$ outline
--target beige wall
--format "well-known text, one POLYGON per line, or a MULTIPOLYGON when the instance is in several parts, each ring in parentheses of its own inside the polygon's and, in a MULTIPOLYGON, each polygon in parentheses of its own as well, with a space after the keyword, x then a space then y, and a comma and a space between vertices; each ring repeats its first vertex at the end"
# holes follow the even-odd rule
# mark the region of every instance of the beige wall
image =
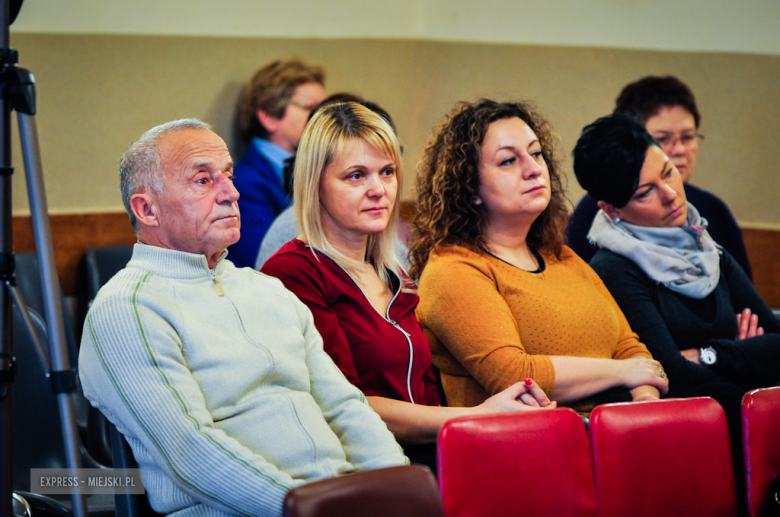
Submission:
POLYGON ((27 0, 13 27, 15 31, 42 33, 176 35, 302 38, 384 38, 493 43, 533 44, 660 50, 733 52, 780 54, 780 39, 776 35, 780 23, 780 3, 776 0, 753 0, 742 2, 731 0, 606 0, 411 0, 372 1, 358 0, 293 0, 279 1, 235 0, 27 0))
MULTIPOLYGON (((38 83, 39 114, 38 123, 49 202, 53 213, 121 210, 115 169, 120 155, 130 142, 151 126, 178 117, 197 116, 213 124, 239 158, 242 151, 233 130, 234 104, 244 82, 259 65, 279 57, 297 56, 328 67, 328 91, 350 90, 380 103, 393 115, 407 149, 404 164, 408 172, 404 197, 412 196, 413 170, 433 126, 459 100, 486 96, 502 99, 531 99, 561 134, 567 170, 571 167, 568 156, 583 125, 610 111, 620 86, 645 74, 677 74, 696 91, 703 117, 701 132, 706 134, 693 183, 716 192, 729 204, 741 224, 780 226, 780 175, 777 170, 780 159, 780 55, 674 52, 382 39, 291 39, 14 33, 11 45, 20 51, 20 65, 32 69, 38 83)), ((14 213, 25 213, 27 204, 20 170, 15 176, 14 213)), ((573 178, 569 183, 572 200, 582 193, 573 178)), ((13 163, 22 164, 17 152, 13 163)))

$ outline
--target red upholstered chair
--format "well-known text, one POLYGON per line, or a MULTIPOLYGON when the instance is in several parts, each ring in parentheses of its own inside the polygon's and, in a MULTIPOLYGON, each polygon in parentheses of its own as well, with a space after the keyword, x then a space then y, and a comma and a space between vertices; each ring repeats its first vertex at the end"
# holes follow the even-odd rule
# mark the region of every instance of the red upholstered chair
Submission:
POLYGON ((542 516, 596 516, 595 494, 586 428, 581 418, 570 408, 532 412, 463 418, 452 420, 444 425, 438 438, 438 473, 443 502, 448 517, 525 515, 542 516))
POLYGON ((751 517, 765 515, 770 506, 776 506, 774 495, 770 493, 770 482, 780 475, 780 387, 753 390, 744 396, 742 403, 743 445, 744 449, 748 510, 751 517))
POLYGON ((735 482, 727 423, 721 406, 712 399, 704 397, 635 403, 611 404, 596 407, 590 417, 590 431, 599 515, 603 517, 684 516, 734 517, 737 512, 735 482))
POLYGON ((428 468, 414 465, 365 471, 306 484, 291 490, 285 498, 283 509, 283 517, 445 517, 444 512, 434 477, 428 468))

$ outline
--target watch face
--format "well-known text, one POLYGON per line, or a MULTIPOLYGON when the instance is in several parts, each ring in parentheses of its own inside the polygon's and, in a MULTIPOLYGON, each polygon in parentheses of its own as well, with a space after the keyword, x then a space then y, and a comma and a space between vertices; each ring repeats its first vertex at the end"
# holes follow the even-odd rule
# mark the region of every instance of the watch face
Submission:
POLYGON ((715 352, 712 348, 706 348, 701 350, 701 354, 700 357, 702 362, 707 365, 711 365, 716 362, 717 356, 715 352))

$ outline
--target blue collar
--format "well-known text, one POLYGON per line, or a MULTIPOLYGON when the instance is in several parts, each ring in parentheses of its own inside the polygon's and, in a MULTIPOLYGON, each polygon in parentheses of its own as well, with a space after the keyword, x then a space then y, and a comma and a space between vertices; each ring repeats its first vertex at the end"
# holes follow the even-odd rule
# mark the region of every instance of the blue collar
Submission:
POLYGON ((271 165, 281 184, 284 182, 284 170, 285 160, 294 156, 293 154, 280 146, 268 140, 262 139, 258 137, 253 137, 252 143, 261 155, 265 157, 271 165))

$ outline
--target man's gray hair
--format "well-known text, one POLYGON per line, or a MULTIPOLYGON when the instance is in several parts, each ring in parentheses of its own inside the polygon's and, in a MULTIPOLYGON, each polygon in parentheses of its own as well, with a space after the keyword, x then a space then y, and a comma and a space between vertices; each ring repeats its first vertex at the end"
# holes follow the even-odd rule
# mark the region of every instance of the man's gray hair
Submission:
POLYGON ((186 118, 169 122, 155 127, 147 131, 130 146, 121 158, 119 166, 120 188, 123 204, 129 216, 130 222, 137 236, 140 231, 140 225, 132 210, 130 203, 131 196, 139 192, 146 190, 154 192, 158 196, 162 194, 163 188, 162 167, 162 154, 158 145, 159 140, 162 135, 176 131, 192 129, 203 129, 212 131, 212 126, 195 118, 186 118))

